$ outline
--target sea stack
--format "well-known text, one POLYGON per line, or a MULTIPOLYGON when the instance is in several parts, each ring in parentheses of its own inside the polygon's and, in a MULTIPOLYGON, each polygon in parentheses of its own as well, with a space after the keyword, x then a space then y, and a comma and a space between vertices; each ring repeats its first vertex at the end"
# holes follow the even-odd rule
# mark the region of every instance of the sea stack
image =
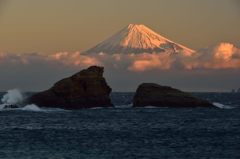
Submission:
POLYGON ((77 73, 70 77, 63 79, 56 83, 55 83, 53 87, 48 90, 38 93, 29 98, 29 103, 44 107, 54 107, 68 109, 77 109, 97 107, 109 107, 113 106, 109 96, 112 90, 108 85, 104 77, 103 78, 104 67, 92 66, 87 69, 81 71, 77 73))
POLYGON ((213 106, 210 102, 200 99, 197 98, 188 93, 183 92, 177 89, 172 88, 167 86, 162 86, 157 84, 151 83, 144 83, 139 86, 134 97, 133 102, 133 107, 143 107, 147 106, 166 107, 173 107, 177 108, 184 107, 213 107, 213 106))

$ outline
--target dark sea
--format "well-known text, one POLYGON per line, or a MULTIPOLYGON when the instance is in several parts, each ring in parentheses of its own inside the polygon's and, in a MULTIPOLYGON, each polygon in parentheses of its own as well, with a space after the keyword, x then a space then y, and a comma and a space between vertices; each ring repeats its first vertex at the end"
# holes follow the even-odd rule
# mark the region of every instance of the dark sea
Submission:
POLYGON ((222 104, 221 109, 197 108, 194 109, 190 108, 156 108, 152 107, 140 108, 131 108, 130 106, 133 93, 113 93, 111 96, 116 108, 106 108, 86 109, 75 111, 56 109, 32 108, 0 110, 0 159, 240 159, 240 94, 234 93, 193 93, 198 97, 222 104))

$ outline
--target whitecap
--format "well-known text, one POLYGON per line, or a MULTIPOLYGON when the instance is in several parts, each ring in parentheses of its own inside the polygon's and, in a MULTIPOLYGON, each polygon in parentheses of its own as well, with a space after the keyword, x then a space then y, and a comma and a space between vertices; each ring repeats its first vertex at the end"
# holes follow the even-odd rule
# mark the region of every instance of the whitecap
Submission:
POLYGON ((5 108, 6 104, 0 104, 0 110, 3 110, 5 108))
POLYGON ((31 105, 27 105, 21 108, 20 109, 20 110, 27 111, 37 111, 35 112, 44 111, 36 105, 34 104, 29 104, 31 105))
POLYGON ((42 112, 60 112, 65 111, 63 112, 68 111, 70 110, 67 110, 59 108, 53 108, 55 107, 50 108, 44 107, 40 107, 34 104, 29 104, 31 105, 27 105, 23 107, 18 109, 19 110, 23 111, 27 111, 42 112))
POLYGON ((104 109, 106 107, 91 107, 93 108, 89 108, 94 110, 99 109, 104 109))
POLYGON ((132 108, 133 106, 133 104, 128 104, 124 105, 115 105, 114 108, 132 108))
POLYGON ((219 103, 216 102, 212 104, 214 105, 214 106, 221 109, 233 109, 234 107, 227 105, 226 105, 219 103))

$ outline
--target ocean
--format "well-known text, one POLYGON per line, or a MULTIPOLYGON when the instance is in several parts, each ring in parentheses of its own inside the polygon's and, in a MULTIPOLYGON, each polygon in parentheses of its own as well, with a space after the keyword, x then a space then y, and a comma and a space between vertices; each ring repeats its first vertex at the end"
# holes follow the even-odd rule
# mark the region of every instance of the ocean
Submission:
POLYGON ((131 108, 131 100, 134 93, 113 93, 111 96, 113 103, 117 106, 114 108, 101 108, 77 110, 48 109, 28 106, 30 107, 18 109, 2 109, 0 112, 0 159, 240 159, 240 93, 194 93, 194 95, 220 104, 220 108, 215 109, 203 108, 157 108, 153 107, 139 108, 131 108))

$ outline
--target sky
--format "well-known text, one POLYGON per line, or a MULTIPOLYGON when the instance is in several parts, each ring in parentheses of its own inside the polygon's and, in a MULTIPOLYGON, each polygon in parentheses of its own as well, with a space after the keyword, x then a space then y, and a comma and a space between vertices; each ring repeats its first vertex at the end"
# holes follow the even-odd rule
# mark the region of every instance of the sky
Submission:
POLYGON ((114 91, 134 91, 140 82, 154 82, 166 85, 170 85, 188 91, 228 91, 234 88, 239 88, 240 70, 239 56, 240 38, 240 4, 239 0, 150 0, 120 0, 40 0, 0 0, 0 90, 6 90, 14 88, 37 91, 49 88, 53 83, 62 78, 70 75, 92 64, 97 64, 106 66, 105 73, 107 80, 112 86, 114 91), (206 51, 202 52, 206 55, 192 59, 186 59, 181 57, 184 69, 175 68, 176 62, 166 64, 171 66, 167 71, 161 62, 166 59, 157 55, 141 56, 136 56, 135 58, 121 57, 122 61, 117 65, 112 65, 108 63, 117 57, 108 57, 103 59, 98 57, 88 57, 80 55, 80 52, 84 51, 109 37, 130 23, 146 25, 161 35, 195 50, 202 50, 203 47, 206 51), (145 62, 141 69, 137 68, 137 64, 145 62), (222 42, 232 43, 229 45, 222 42), (225 58, 218 58, 219 55, 225 58))
POLYGON ((50 53, 60 51, 83 51, 91 47, 129 24, 134 23, 146 25, 162 35, 172 40, 185 45, 193 49, 198 49, 224 41, 239 44, 240 32, 240 5, 238 0, 168 0, 120 0, 103 0, 99 1, 95 0, 25 0, 0 0, 0 47, 2 51, 25 53, 39 52, 46 53, 50 53))

